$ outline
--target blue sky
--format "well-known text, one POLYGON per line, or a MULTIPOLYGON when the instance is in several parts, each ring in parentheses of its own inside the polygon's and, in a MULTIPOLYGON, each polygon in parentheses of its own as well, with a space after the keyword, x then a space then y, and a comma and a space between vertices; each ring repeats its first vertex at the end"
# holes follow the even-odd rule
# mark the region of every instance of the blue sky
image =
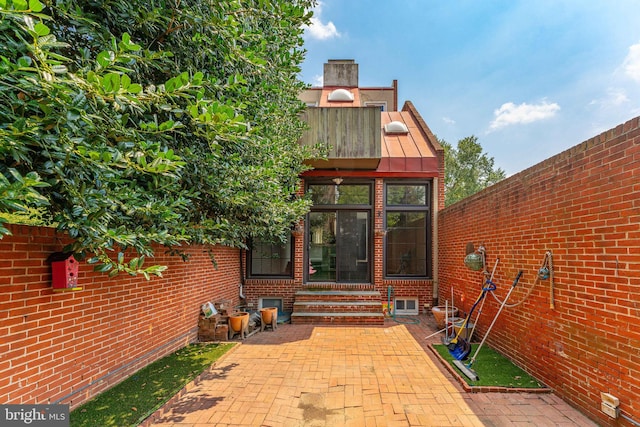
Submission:
POLYGON ((312 25, 305 32, 306 59, 302 67, 301 80, 314 85, 321 84, 323 65, 328 59, 354 59, 359 65, 360 86, 390 86, 394 79, 398 79, 400 107, 406 100, 412 101, 433 132, 440 138, 454 145, 462 138, 475 135, 486 153, 509 175, 519 172, 640 114, 640 0, 323 0, 316 8, 312 25))

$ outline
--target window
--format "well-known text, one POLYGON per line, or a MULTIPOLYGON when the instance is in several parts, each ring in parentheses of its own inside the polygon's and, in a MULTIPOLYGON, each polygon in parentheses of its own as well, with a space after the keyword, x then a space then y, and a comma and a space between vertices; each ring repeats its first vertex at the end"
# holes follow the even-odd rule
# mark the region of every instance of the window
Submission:
POLYGON ((388 182, 385 187, 385 226, 387 231, 385 245, 385 276, 390 278, 399 277, 428 277, 430 270, 431 239, 430 192, 430 182, 388 182))
POLYGON ((402 315, 419 315, 418 308, 418 298, 395 298, 395 313, 402 315))
POLYGON ((277 307, 278 308, 278 312, 279 314, 283 312, 283 301, 281 297, 263 297, 259 299, 259 308, 273 307, 277 307))
POLYGON ((372 187, 371 183, 343 183, 338 177, 333 183, 312 183, 307 186, 307 192, 311 194, 313 204, 306 223, 307 255, 310 266, 306 279, 310 282, 340 282, 351 283, 355 282, 366 283, 370 282, 371 246, 371 235, 372 187))
POLYGON ((381 112, 383 112, 387 110, 387 103, 383 101, 379 102, 375 101, 368 101, 370 102, 365 102, 364 105, 366 107, 379 107, 381 112))
POLYGON ((274 243, 258 241, 252 242, 250 250, 248 254, 249 274, 250 277, 292 277, 292 270, 293 248, 290 235, 286 243, 274 243))

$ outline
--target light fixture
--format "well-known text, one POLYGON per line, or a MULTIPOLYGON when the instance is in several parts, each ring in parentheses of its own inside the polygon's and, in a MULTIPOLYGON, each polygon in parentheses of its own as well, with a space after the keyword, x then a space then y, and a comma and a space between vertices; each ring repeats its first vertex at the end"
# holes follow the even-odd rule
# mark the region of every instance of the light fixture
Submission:
POLYGON ((333 178, 332 180, 336 185, 340 185, 343 181, 343 178, 339 177, 335 177, 337 178, 333 178))

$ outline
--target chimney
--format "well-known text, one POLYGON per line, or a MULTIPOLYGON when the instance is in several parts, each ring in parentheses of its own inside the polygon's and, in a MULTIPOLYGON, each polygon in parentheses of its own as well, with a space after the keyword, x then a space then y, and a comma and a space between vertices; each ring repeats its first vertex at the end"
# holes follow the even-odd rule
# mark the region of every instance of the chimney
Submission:
POLYGON ((323 85, 326 87, 358 87, 358 65, 353 59, 341 60, 329 60, 324 65, 324 70, 323 85))

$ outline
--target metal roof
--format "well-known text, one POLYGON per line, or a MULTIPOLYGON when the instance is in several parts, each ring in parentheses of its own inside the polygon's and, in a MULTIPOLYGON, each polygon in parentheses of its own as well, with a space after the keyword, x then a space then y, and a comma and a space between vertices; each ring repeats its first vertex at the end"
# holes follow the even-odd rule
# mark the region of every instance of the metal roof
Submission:
POLYGON ((381 112, 381 123, 382 141, 381 160, 377 168, 377 172, 438 172, 438 161, 435 149, 428 139, 428 128, 423 130, 418 119, 409 111, 402 111, 398 112, 381 112), (395 121, 404 123, 409 132, 405 134, 391 133, 385 132, 384 125, 395 121))

